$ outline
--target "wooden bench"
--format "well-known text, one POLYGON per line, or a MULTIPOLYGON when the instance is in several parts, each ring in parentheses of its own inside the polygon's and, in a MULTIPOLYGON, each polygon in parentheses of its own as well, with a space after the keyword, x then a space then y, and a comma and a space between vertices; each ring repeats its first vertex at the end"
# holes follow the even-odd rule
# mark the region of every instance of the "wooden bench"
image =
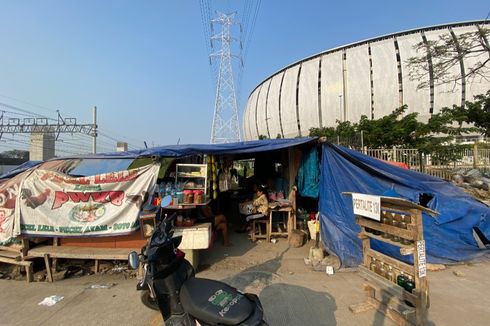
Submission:
POLYGON ((32 262, 25 260, 27 250, 28 250, 28 239, 21 239, 21 242, 18 244, 14 244, 7 246, 0 246, 0 262, 18 266, 21 266, 25 268, 27 282, 31 282, 33 278, 33 273, 32 262))
POLYGON ((28 251, 28 258, 44 258, 47 274, 47 278, 49 282, 53 282, 52 272, 50 259, 56 259, 60 258, 67 259, 82 259, 95 260, 95 272, 99 273, 99 260, 122 260, 127 261, 128 255, 131 251, 139 252, 141 248, 99 248, 87 247, 65 246, 60 246, 47 245, 36 247, 28 251))

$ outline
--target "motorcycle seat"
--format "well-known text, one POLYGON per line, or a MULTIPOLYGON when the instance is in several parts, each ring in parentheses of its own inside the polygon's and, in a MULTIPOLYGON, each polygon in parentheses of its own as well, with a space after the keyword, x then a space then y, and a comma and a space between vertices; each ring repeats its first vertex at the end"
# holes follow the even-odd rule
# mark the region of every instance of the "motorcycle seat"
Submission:
POLYGON ((191 278, 183 284, 180 293, 180 297, 181 303, 185 311, 198 320, 213 325, 236 325, 246 320, 254 311, 256 305, 236 289, 222 282, 200 278, 191 278))

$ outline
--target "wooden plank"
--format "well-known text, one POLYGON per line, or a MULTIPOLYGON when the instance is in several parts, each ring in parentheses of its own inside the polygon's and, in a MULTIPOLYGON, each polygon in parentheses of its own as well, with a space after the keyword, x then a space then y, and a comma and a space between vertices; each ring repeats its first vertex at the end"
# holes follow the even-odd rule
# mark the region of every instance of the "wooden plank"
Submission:
POLYGON ((403 255, 408 255, 413 254, 414 250, 414 245, 407 245, 403 244, 400 242, 396 242, 390 239, 384 238, 381 236, 376 235, 365 231, 365 227, 362 227, 363 232, 359 233, 358 237, 362 240, 366 239, 367 238, 371 238, 375 239, 400 247, 400 254, 403 255))
POLYGON ((356 314, 361 313, 374 309, 375 307, 368 302, 365 302, 361 303, 349 306, 349 310, 353 313, 356 314))
POLYGON ((396 323, 401 326, 412 326, 413 324, 408 321, 403 315, 396 311, 392 309, 383 303, 379 302, 376 298, 368 298, 368 302, 378 310, 396 323))
POLYGON ((419 300, 417 296, 412 293, 408 292, 401 287, 396 284, 392 283, 386 279, 380 276, 361 265, 358 269, 360 275, 368 281, 383 291, 386 291, 389 295, 398 297, 401 300, 406 300, 410 302, 415 305, 419 300))
POLYGON ((19 261, 21 260, 21 253, 19 252, 15 252, 3 250, 0 250, 0 256, 2 257, 14 259, 14 260, 19 261))
POLYGON ((0 256, 0 262, 16 265, 21 266, 29 266, 33 263, 32 262, 28 261, 18 261, 14 259, 0 256))
MULTIPOLYGON (((416 236, 416 232, 407 229, 403 229, 393 226, 374 221, 360 216, 356 216, 356 223, 361 226, 377 230, 377 231, 386 232, 393 235, 396 235, 403 238, 411 240, 415 240, 416 236)), ((374 235, 370 233, 367 233, 368 236, 374 235)), ((400 243, 398 246, 406 246, 400 243)), ((389 239, 382 238, 384 241, 389 239)), ((396 244, 398 242, 392 242, 396 244)))
POLYGON ((0 246, 0 250, 3 250, 13 252, 21 252, 22 248, 23 247, 19 244, 12 244, 8 246, 0 246))
POLYGON ((50 246, 39 246, 29 251, 29 256, 34 257, 44 257, 45 254, 49 254, 50 258, 82 259, 116 260, 126 260, 130 251, 139 251, 141 248, 100 248, 78 247, 60 246, 56 247, 50 246))

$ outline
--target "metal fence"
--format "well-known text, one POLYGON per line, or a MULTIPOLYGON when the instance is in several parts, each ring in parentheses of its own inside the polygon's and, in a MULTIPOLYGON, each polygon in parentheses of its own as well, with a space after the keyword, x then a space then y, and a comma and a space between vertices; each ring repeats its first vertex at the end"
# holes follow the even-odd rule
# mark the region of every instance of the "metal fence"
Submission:
POLYGON ((490 170, 490 149, 479 149, 475 147, 472 149, 464 149, 452 154, 459 159, 449 162, 442 162, 434 156, 421 153, 416 149, 401 149, 397 148, 389 149, 364 149, 364 153, 375 158, 388 161, 402 162, 408 165, 410 169, 448 180, 450 180, 453 172, 456 169, 465 171, 473 168, 477 168, 486 171, 490 170))

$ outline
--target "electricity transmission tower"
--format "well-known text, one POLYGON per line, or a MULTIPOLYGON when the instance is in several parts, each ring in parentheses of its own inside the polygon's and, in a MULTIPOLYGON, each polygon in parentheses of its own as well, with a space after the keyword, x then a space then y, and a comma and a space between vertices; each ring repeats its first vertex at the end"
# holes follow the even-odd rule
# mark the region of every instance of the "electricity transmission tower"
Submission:
POLYGON ((240 133, 240 129, 238 117, 238 111, 233 74, 232 63, 232 57, 239 58, 241 63, 241 58, 231 54, 231 44, 235 39, 231 37, 231 28, 233 24, 237 24, 234 20, 235 13, 229 14, 218 13, 218 17, 210 21, 213 24, 222 24, 221 33, 212 36, 211 40, 218 40, 221 44, 221 49, 215 53, 211 54, 211 57, 219 57, 219 68, 217 76, 216 96, 211 136, 211 143, 222 143, 237 142, 241 140, 240 133))

